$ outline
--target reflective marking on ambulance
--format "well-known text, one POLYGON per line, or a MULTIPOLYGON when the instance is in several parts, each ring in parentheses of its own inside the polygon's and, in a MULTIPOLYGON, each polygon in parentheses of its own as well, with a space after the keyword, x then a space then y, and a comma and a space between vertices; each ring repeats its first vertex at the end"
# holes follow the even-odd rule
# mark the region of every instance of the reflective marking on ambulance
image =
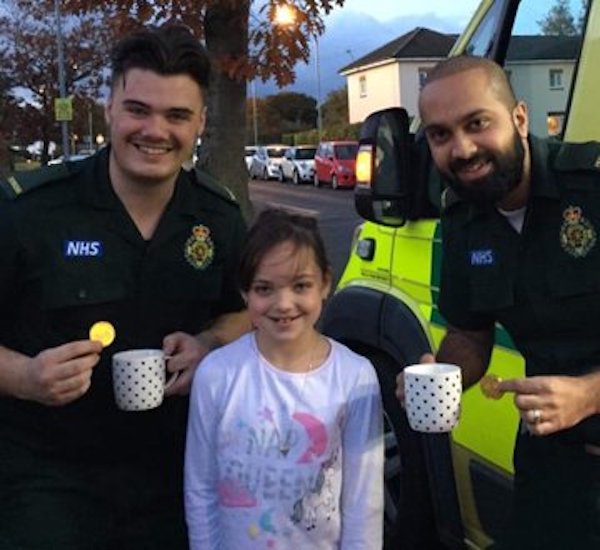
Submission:
POLYGON ((76 240, 67 240, 63 242, 63 253, 66 258, 85 257, 101 257, 103 254, 103 247, 102 242, 98 241, 76 240))

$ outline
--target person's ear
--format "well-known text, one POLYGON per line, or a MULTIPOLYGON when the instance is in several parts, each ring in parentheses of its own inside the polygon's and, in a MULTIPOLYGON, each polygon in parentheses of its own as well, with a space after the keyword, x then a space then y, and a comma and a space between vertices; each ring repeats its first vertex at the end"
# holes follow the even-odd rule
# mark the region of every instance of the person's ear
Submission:
POLYGON ((328 269, 326 273, 324 274, 323 279, 323 287, 321 295, 323 300, 327 299, 331 291, 333 275, 331 269, 328 269))
POLYGON ((519 101, 514 108, 512 113, 513 121, 518 132, 521 138, 526 139, 528 135, 529 131, 529 119, 528 108, 525 102, 519 101))
POLYGON ((197 132, 198 137, 201 137, 204 131, 206 126, 207 112, 207 108, 208 107, 204 106, 201 111, 200 116, 197 132))
POLYGON ((107 127, 110 129, 112 116, 111 115, 112 103, 113 105, 112 94, 108 99, 104 107, 104 119, 107 127))

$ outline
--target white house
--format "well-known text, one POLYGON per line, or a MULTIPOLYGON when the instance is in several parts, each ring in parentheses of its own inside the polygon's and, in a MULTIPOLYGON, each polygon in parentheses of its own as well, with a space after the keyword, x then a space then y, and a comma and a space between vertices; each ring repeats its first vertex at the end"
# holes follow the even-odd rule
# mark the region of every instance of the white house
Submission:
MULTIPOLYGON (((456 35, 448 35, 424 28, 416 28, 344 67, 339 72, 347 79, 347 85, 350 123, 362 122, 371 112, 388 107, 403 106, 411 117, 417 114, 417 100, 419 91, 427 76, 428 70, 447 55, 456 39, 456 35)), ((579 37, 541 36, 513 36, 508 47, 506 69, 517 96, 529 105, 531 131, 539 136, 559 134, 561 130, 575 64, 576 51, 579 46, 579 37)))
POLYGON ((540 136, 557 134, 561 132, 570 91, 580 40, 579 36, 517 36, 512 37, 507 54, 506 69, 517 97, 528 103, 531 131, 540 136))
POLYGON ((428 70, 447 54, 456 39, 456 35, 448 35, 420 27, 403 35, 342 68, 339 72, 347 81, 349 116, 349 123, 362 122, 371 112, 389 107, 403 106, 412 117, 417 111, 418 92, 427 75, 428 70))

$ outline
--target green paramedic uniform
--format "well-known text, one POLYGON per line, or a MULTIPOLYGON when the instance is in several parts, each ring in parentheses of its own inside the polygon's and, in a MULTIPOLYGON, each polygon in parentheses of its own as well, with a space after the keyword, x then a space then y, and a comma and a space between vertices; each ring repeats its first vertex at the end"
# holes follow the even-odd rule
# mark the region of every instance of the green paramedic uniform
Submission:
POLYGON ((100 364, 94 369, 90 390, 81 398, 61 408, 0 396, 0 548, 39 549, 187 548, 182 491, 184 445, 188 398, 168 397, 159 408, 142 412, 123 412, 116 408, 111 384, 111 356, 119 350, 162 347, 164 337, 176 331, 197 334, 216 316, 244 308, 236 282, 237 264, 246 229, 236 202, 199 171, 180 172, 174 193, 151 240, 144 240, 111 187, 108 172, 108 147, 91 158, 18 175, 0 183, 0 271, 0 345, 33 356, 45 349, 88 337, 89 329, 95 321, 109 321, 116 328, 116 340, 102 352, 100 364))
MULTIPOLYGON (((531 193, 521 234, 494 208, 483 209, 459 200, 448 200, 442 216, 443 254, 440 311, 450 324, 460 329, 480 330, 492 327, 498 321, 506 330, 526 360, 526 375, 580 375, 600 367, 600 143, 567 144, 530 137, 532 160, 531 193)), ((506 549, 600 548, 600 457, 586 452, 585 443, 600 445, 600 420, 597 414, 569 430, 546 437, 536 437, 521 429, 515 446, 515 501, 513 525, 506 549)))

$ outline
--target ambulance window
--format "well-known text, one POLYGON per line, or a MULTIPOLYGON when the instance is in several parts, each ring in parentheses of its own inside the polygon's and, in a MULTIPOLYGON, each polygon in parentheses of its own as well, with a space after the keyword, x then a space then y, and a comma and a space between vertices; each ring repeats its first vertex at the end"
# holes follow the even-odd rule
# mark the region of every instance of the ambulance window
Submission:
POLYGON ((465 48, 465 53, 469 55, 486 57, 490 57, 495 40, 495 33, 499 26, 498 22, 502 11, 503 2, 497 0, 490 8, 482 20, 465 48))
POLYGON ((569 11, 566 17, 556 18, 552 16, 553 3, 536 0, 522 0, 519 5, 508 47, 504 68, 511 73, 510 81, 517 98, 524 101, 528 107, 530 132, 541 137, 561 137, 567 117, 571 88, 581 46, 582 34, 581 25, 585 18, 582 12, 582 2, 569 2, 565 4, 569 11))

